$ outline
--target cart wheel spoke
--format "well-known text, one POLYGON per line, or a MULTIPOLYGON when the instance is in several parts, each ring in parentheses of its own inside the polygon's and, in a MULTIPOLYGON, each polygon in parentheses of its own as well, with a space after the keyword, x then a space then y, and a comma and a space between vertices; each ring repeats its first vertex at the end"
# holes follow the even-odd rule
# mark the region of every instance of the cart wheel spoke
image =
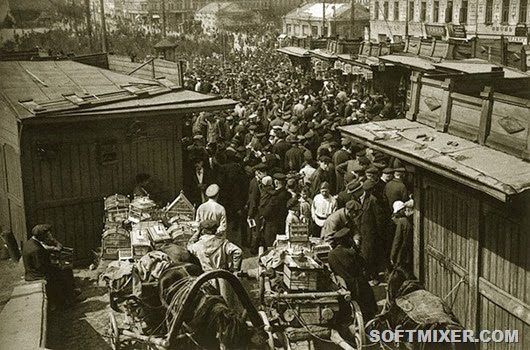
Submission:
POLYGON ((119 350, 120 348, 120 337, 119 330, 116 319, 113 313, 111 312, 110 314, 109 312, 110 328, 111 346, 113 350, 119 350))
POLYGON ((352 308, 353 324, 352 324, 355 328, 355 333, 354 335, 357 348, 360 349, 366 344, 365 326, 363 317, 359 306, 356 301, 352 300, 351 302, 352 308))

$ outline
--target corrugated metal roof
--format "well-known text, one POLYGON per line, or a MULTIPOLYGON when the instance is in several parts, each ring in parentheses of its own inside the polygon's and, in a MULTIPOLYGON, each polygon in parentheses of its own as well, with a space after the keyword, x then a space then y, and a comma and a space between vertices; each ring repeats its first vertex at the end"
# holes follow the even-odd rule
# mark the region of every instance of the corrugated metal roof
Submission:
POLYGON ((509 197, 521 193, 530 189, 530 164, 517 157, 480 145, 462 138, 438 131, 422 124, 405 119, 377 122, 341 127, 341 131, 368 145, 401 158, 415 165, 450 178, 504 201, 509 197))

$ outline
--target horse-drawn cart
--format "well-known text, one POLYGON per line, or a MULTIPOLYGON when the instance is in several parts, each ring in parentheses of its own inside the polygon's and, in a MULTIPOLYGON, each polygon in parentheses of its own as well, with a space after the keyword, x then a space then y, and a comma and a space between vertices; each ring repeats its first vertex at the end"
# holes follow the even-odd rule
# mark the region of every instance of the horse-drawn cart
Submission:
MULTIPOLYGON (((236 339, 240 342, 255 342, 258 348, 267 349, 266 338, 267 327, 262 317, 258 312, 238 278, 230 272, 225 270, 217 270, 206 272, 198 276, 187 276, 187 278, 174 280, 174 275, 168 279, 167 275, 172 275, 172 269, 186 269, 186 265, 170 268, 161 275, 160 281, 156 287, 151 285, 144 288, 156 288, 162 304, 158 305, 150 305, 144 300, 140 300, 130 295, 117 297, 110 303, 115 305, 117 300, 128 301, 132 304, 125 308, 123 325, 118 325, 115 312, 110 312, 110 325, 109 330, 112 348, 116 350, 125 348, 144 349, 211 349, 207 341, 196 333, 206 331, 198 329, 197 324, 193 319, 204 305, 215 303, 224 304, 220 297, 210 294, 212 286, 211 281, 225 280, 231 287, 246 311, 243 317, 238 315, 240 323, 253 331, 243 332, 232 324, 233 328, 226 330, 220 323, 218 329, 212 330, 220 345, 229 336, 231 331, 246 339, 236 339), (150 327, 145 324, 146 318, 145 309, 149 309, 162 316, 162 322, 156 327, 150 327), (139 302, 144 310, 137 310, 131 313, 131 305, 139 302), (217 298, 212 302, 210 298, 217 298)), ((208 312, 203 312, 201 317, 209 317, 207 323, 211 325, 215 320, 215 312, 208 308, 208 312)), ((229 317, 234 313, 224 314, 226 322, 230 323, 229 317)), ((219 311, 219 305, 214 309, 219 311)))
POLYGON ((332 274, 320 256, 317 242, 304 242, 303 249, 297 244, 291 244, 287 247, 277 247, 267 254, 261 250, 259 256, 259 285, 261 310, 260 314, 269 332, 269 346, 274 348, 293 349, 361 349, 365 344, 364 321, 359 306, 355 300, 351 300, 350 292, 346 290, 343 281, 332 274))

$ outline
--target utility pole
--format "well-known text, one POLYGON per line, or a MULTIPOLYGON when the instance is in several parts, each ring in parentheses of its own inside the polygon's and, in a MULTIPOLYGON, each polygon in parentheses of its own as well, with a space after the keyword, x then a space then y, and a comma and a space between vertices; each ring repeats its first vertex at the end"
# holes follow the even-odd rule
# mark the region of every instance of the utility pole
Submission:
POLYGON ((102 44, 102 48, 103 52, 108 52, 107 34, 106 29, 105 15, 104 4, 104 0, 100 0, 100 4, 101 10, 100 8, 101 20, 101 26, 102 44))
POLYGON ((165 38, 166 36, 166 17, 165 4, 165 0, 161 0, 162 14, 162 37, 165 38))
POLYGON ((91 13, 90 6, 90 0, 85 0, 85 13, 86 19, 87 33, 89 42, 89 46, 91 51, 93 50, 93 46, 92 27, 91 13))
POLYGON ((351 14, 352 32, 352 39, 356 38, 355 37, 355 0, 351 0, 351 14))
POLYGON ((322 37, 327 37, 326 19, 326 4, 325 0, 323 0, 322 4, 323 6, 322 23, 322 37))
POLYGON ((409 32, 409 11, 410 13, 409 6, 410 0, 406 0, 406 12, 405 29, 405 41, 408 40, 409 32))

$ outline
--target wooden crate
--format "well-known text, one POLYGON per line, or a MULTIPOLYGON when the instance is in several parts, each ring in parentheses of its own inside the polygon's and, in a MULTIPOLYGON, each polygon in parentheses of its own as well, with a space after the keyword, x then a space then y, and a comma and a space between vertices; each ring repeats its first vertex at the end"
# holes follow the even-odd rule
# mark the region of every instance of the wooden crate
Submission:
POLYGON ((318 277, 323 268, 316 262, 316 261, 309 257, 305 256, 293 256, 287 255, 284 261, 284 270, 283 281, 289 290, 298 291, 296 290, 317 291, 318 287, 317 288, 318 277))
POLYGON ((136 259, 140 258, 152 250, 152 246, 150 238, 146 230, 142 230, 138 225, 134 225, 132 230, 130 234, 131 240, 131 245, 133 253, 133 257, 136 259))
POLYGON ((124 229, 117 225, 107 227, 102 236, 102 259, 118 259, 118 253, 120 249, 126 248, 130 249, 131 245, 130 235, 128 231, 124 229))
POLYGON ((159 243, 169 241, 171 241, 171 237, 162 223, 155 221, 144 221, 146 222, 141 222, 136 225, 141 230, 145 230, 150 239, 152 243, 159 243))
POLYGON ((134 223, 137 223, 142 221, 151 220, 153 212, 156 210, 156 204, 152 200, 147 197, 135 197, 129 207, 129 215, 128 220, 134 223))
POLYGON ((302 242, 308 242, 309 240, 309 227, 307 223, 291 223, 289 226, 289 240, 291 243, 302 242))

